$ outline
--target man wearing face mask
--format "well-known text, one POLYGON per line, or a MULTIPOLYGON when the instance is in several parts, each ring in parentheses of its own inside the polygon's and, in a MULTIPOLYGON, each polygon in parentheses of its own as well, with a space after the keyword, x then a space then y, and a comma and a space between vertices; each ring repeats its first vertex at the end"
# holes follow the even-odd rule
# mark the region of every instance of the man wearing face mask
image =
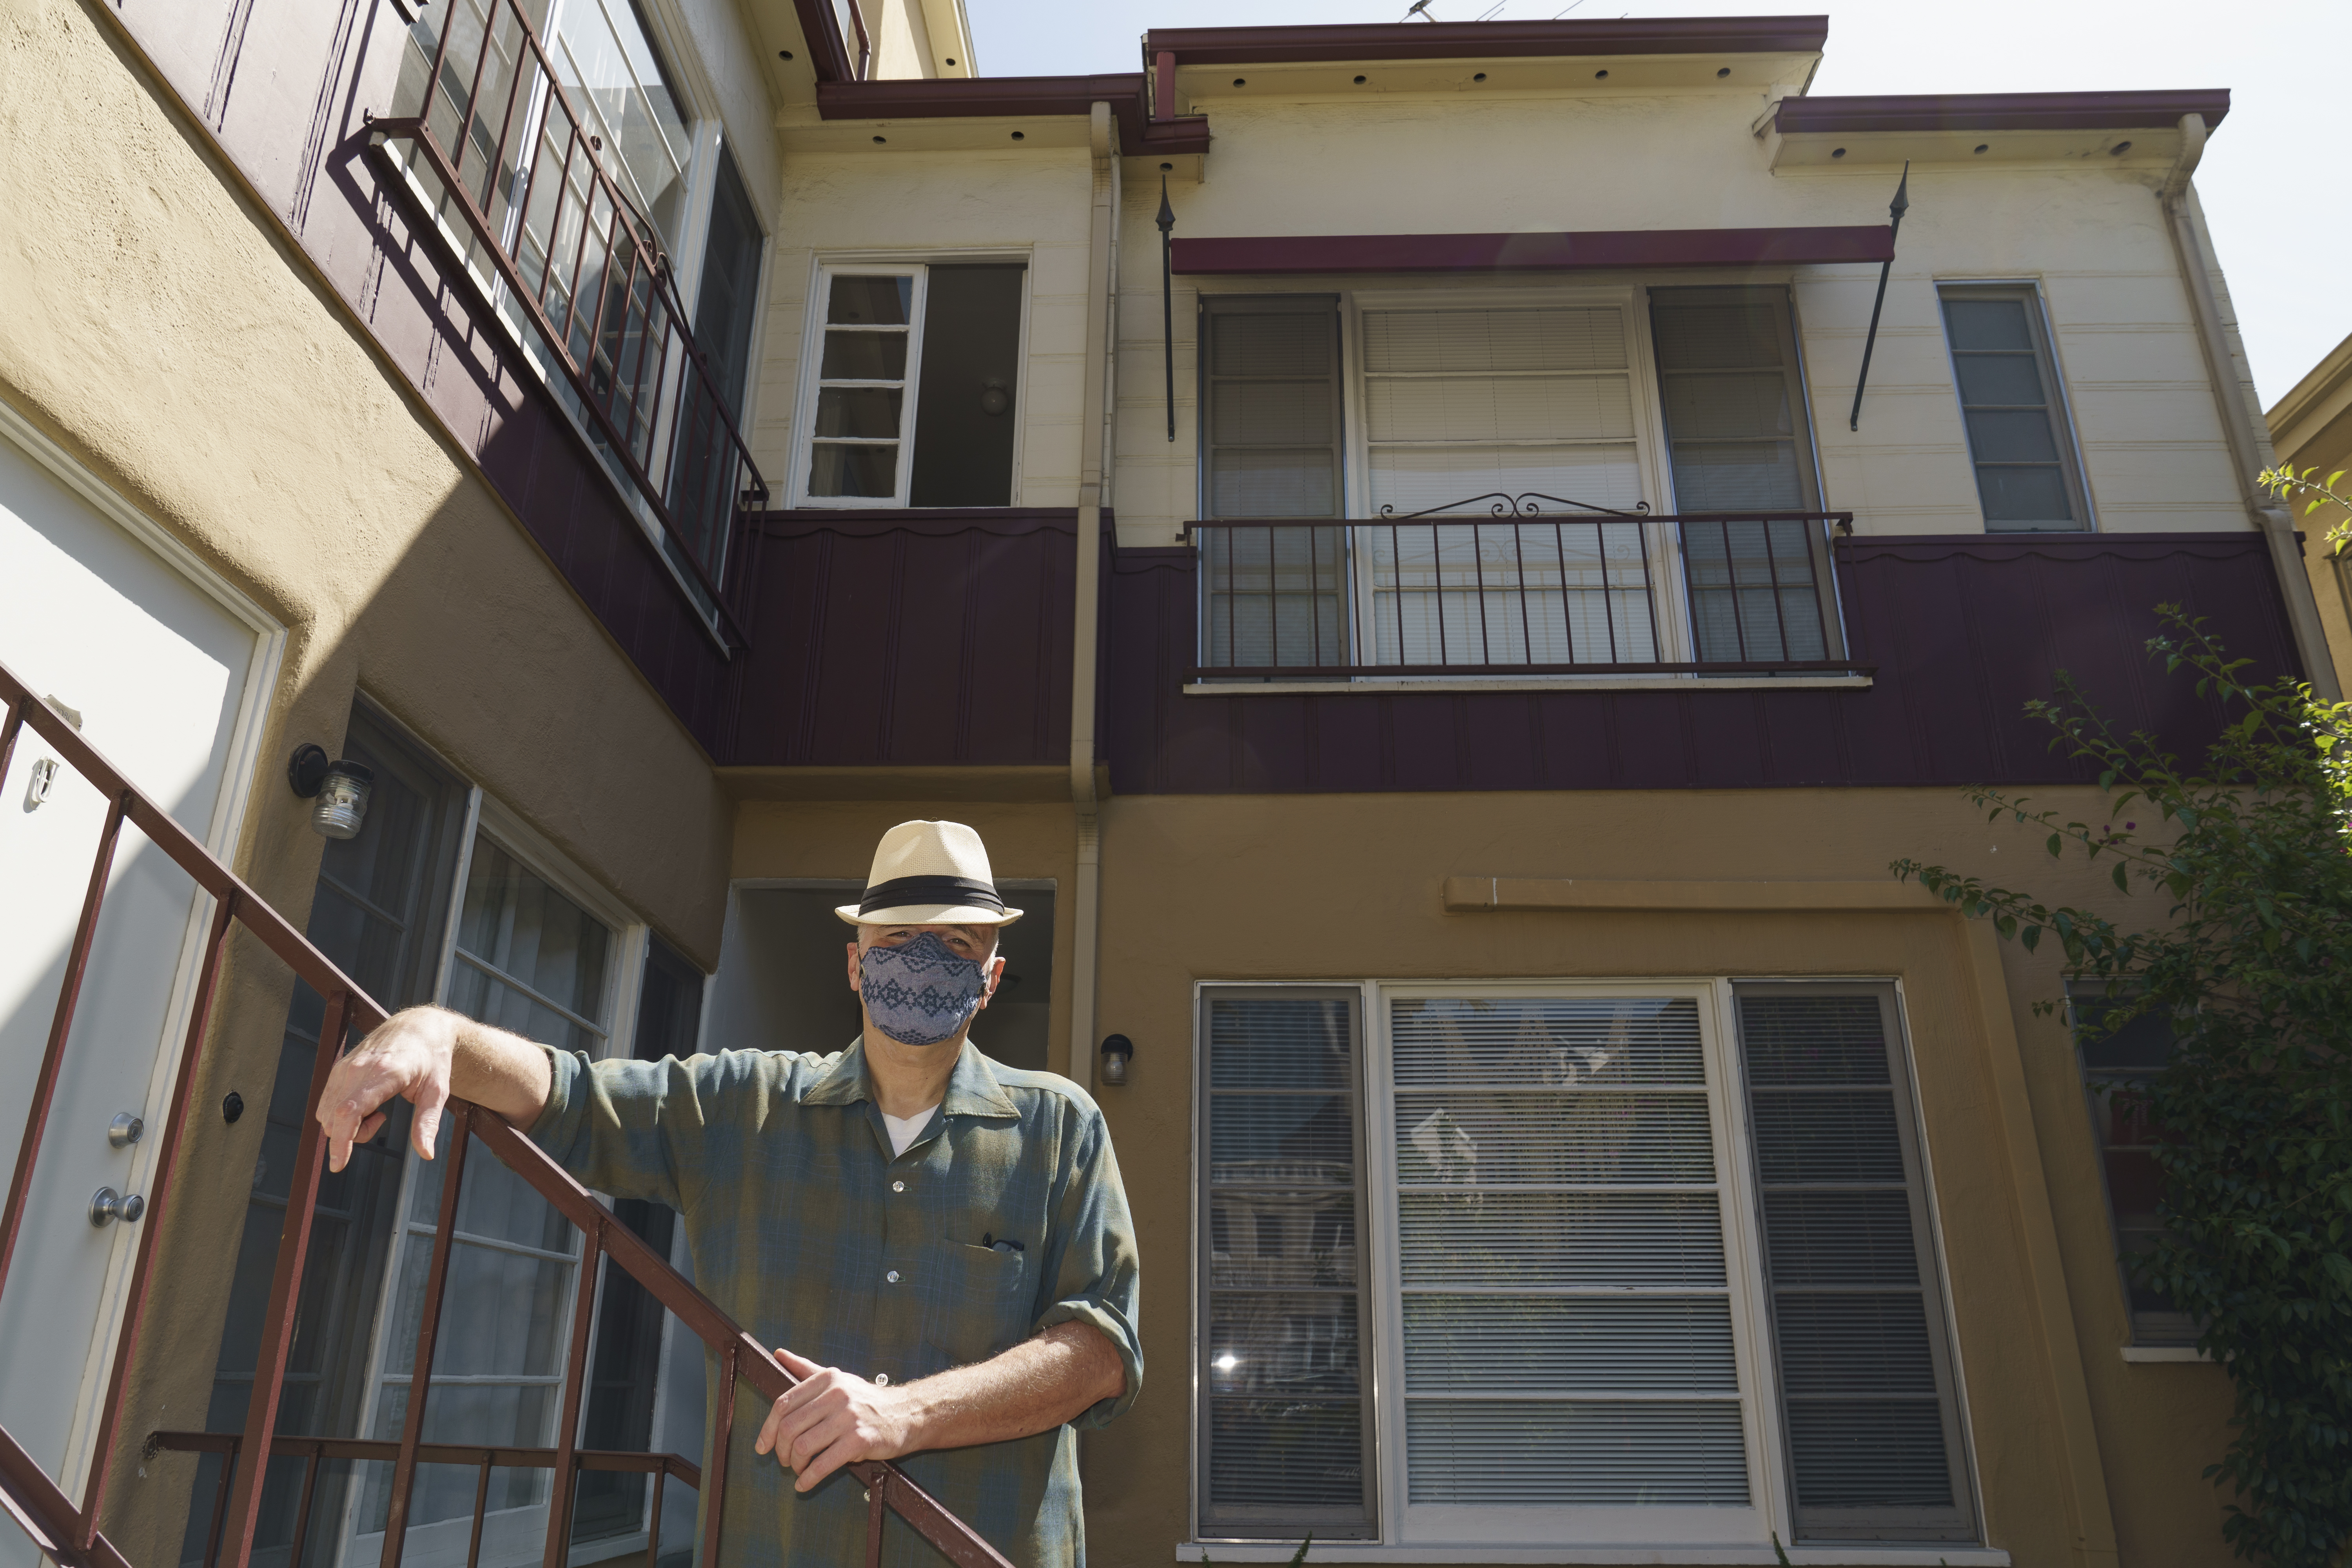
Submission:
MULTIPOLYGON (((862 900, 836 911, 856 930, 845 956, 864 1016, 860 1038, 833 1054, 741 1051, 649 1062, 564 1054, 439 1008, 412 1008, 392 1017, 334 1068, 320 1106, 333 1170, 383 1124, 381 1107, 397 1094, 417 1105, 412 1140, 428 1159, 443 1106, 453 1094, 503 1114, 592 1189, 669 1205, 684 1216, 698 1287, 804 1380, 767 1410, 754 1447, 778 1462, 729 1467, 725 1568, 863 1562, 868 1507, 846 1463, 887 1458, 1024 1568, 1074 1568, 1085 1561, 1074 1425, 1100 1426, 1131 1405, 1140 1382, 1137 1251, 1123 1188, 1099 1109, 1067 1079, 993 1065, 967 1038, 1003 973, 996 932, 1021 915, 997 894, 979 835, 959 823, 916 821, 884 835, 862 900)), ((938 1553, 894 1518, 885 1529, 885 1563, 932 1564, 938 1553)), ((439 1441, 493 1437, 449 1431, 439 1441)))

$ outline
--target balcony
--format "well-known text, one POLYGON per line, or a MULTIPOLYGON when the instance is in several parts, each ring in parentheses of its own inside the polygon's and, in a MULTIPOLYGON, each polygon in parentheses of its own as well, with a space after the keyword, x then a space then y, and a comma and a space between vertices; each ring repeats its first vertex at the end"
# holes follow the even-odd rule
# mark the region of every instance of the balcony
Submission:
POLYGON ((1547 497, 1495 495, 1412 516, 1320 523, 1290 519, 1223 520, 1188 524, 1200 553, 1200 647, 1189 677, 1199 683, 1441 679, 1848 677, 1866 671, 1849 658, 1839 612, 1832 543, 1852 527, 1851 514, 1781 512, 1654 516, 1642 512, 1546 512, 1547 497))

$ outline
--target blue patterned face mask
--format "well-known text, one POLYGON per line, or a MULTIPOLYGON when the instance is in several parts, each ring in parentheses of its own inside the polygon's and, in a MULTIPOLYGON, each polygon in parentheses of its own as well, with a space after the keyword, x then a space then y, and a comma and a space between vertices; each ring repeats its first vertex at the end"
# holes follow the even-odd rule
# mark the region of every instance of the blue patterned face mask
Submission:
POLYGON ((899 947, 869 947, 860 955, 861 994, 870 1020, 887 1036, 907 1045, 926 1046, 948 1040, 967 1026, 979 1010, 985 994, 985 963, 955 956, 937 932, 927 931, 899 947))

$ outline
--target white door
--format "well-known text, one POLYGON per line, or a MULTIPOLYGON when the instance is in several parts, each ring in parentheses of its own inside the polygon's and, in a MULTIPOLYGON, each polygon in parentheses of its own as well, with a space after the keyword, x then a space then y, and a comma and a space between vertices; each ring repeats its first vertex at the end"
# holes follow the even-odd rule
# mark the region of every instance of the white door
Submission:
MULTIPOLYGON (((176 548, 0 405, 0 657, 33 690, 79 712, 83 735, 216 855, 231 841, 252 766, 250 737, 280 638, 260 614, 165 557, 176 548)), ((90 1223, 92 1195, 101 1187, 144 1194, 159 1137, 209 900, 134 827, 124 827, 0 1309, 0 1424, 78 1499, 139 1226, 90 1223), (126 1149, 110 1143, 108 1123, 120 1111, 143 1118, 149 1135, 126 1149)), ((0 1181, 12 1172, 109 803, 61 762, 43 800, 34 800, 33 779, 55 752, 26 728, 0 788, 0 1181)), ((30 1542, 13 1529, 0 1532, 0 1564, 32 1563, 30 1542)))

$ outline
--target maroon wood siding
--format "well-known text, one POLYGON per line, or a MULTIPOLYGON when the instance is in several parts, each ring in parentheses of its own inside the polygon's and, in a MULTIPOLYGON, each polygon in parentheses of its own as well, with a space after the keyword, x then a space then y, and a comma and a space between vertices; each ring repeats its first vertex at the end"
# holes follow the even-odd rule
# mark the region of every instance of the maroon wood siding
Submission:
POLYGON ((761 634, 745 667, 737 746, 723 761, 748 765, 1067 764, 1076 524, 1075 510, 936 510, 888 512, 780 511, 766 515, 760 565, 761 634))
MULTIPOLYGON (((362 150, 366 112, 389 113, 406 33, 394 8, 365 0, 235 0, 209 5, 125 0, 119 19, 195 118, 454 440, 474 460, 529 533, 708 752, 727 750, 730 666, 583 440, 433 239, 411 232, 406 208, 383 188, 362 150)), ((453 614, 483 610, 453 599, 453 614)))
POLYGON ((1183 695, 1196 619, 1195 561, 1189 548, 1119 551, 1113 568, 1105 663, 1105 749, 1118 794, 2015 784, 2082 779, 2084 771, 2049 753, 2049 731, 2021 715, 2024 701, 2053 694, 2053 670, 2066 668, 2126 731, 2147 727, 2185 749, 2212 734, 2217 711, 2146 657, 2158 602, 2180 602, 2264 673, 2297 668, 2281 598, 2262 538, 2252 533, 1855 538, 1841 542, 1839 573, 1856 658, 1878 667, 1870 689, 1709 691, 1702 680, 1655 691, 1412 693, 1235 697, 1183 695))

